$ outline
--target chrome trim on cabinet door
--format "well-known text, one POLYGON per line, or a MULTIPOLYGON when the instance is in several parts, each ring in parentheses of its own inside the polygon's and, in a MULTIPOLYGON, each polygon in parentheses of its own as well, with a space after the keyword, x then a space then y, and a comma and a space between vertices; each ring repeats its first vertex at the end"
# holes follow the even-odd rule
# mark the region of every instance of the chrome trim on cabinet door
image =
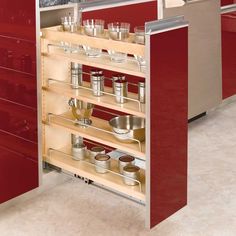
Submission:
POLYGON ((221 7, 221 14, 224 14, 234 12, 236 11, 236 4, 230 4, 232 5, 228 5, 221 7))
POLYGON ((117 7, 129 5, 142 3, 151 2, 155 0, 103 0, 101 1, 97 1, 81 3, 79 5, 79 11, 82 12, 87 12, 97 10, 105 9, 115 7, 117 7))

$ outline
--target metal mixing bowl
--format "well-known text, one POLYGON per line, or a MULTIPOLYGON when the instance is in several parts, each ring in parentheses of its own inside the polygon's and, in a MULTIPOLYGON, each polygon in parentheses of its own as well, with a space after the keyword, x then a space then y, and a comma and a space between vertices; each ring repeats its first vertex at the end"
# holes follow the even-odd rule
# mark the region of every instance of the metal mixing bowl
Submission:
POLYGON ((145 140, 145 120, 146 119, 135 116, 130 115, 127 115, 123 116, 119 116, 112 118, 109 122, 115 137, 121 141, 128 142, 132 142, 135 141, 131 139, 135 139, 138 140, 141 142, 145 140))

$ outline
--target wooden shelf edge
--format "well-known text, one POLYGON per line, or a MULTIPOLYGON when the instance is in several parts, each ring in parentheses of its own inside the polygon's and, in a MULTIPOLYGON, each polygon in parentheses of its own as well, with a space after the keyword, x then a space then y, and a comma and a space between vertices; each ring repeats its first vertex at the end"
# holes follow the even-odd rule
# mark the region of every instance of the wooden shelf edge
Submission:
POLYGON ((83 33, 83 28, 84 27, 80 28, 80 32, 76 33, 78 32, 73 33, 67 32, 61 30, 61 26, 54 26, 52 27, 40 29, 43 35, 43 38, 53 41, 61 41, 68 42, 73 44, 86 45, 92 47, 108 50, 113 50, 133 55, 138 55, 144 57, 145 57, 145 45, 139 44, 134 43, 134 34, 130 32, 130 38, 126 41, 118 41, 109 39, 107 30, 105 30, 105 34, 104 38, 94 37, 88 36, 84 34, 83 33))
MULTIPOLYGON (((85 166, 86 165, 85 163, 81 163, 78 161, 76 161, 69 157, 66 157, 60 154, 53 154, 49 157, 48 155, 42 155, 44 156, 44 160, 48 163, 70 172, 91 180, 97 183, 121 193, 131 197, 140 201, 145 202, 145 193, 139 191, 139 187, 137 186, 131 186, 125 185, 122 181, 122 177, 116 177, 118 176, 113 177, 111 173, 101 174, 97 173, 94 168, 94 167, 89 165, 85 166)), ((142 171, 141 173, 142 183, 144 185, 142 188, 145 192, 145 180, 143 176, 146 174, 142 171)))
POLYGON ((139 71, 138 68, 138 63, 137 65, 137 69, 135 70, 128 68, 131 67, 136 67, 135 62, 128 61, 123 63, 119 63, 111 62, 111 61, 109 56, 104 56, 104 55, 99 58, 90 58, 88 57, 84 54, 79 54, 71 53, 66 54, 61 50, 57 50, 57 51, 52 53, 42 52, 41 55, 45 57, 49 57, 60 58, 67 61, 68 62, 73 62, 84 65, 103 69, 117 72, 135 76, 139 77, 144 78, 146 77, 145 73, 139 71))
MULTIPOLYGON (((41 122, 45 125, 48 125, 64 129, 73 134, 78 134, 83 137, 92 141, 100 143, 123 151, 139 158, 145 161, 146 159, 145 152, 141 152, 139 149, 138 144, 134 143, 124 143, 119 141, 111 134, 107 134, 101 131, 98 131, 91 128, 85 128, 76 126, 68 121, 63 120, 59 117, 50 117, 50 123, 43 121, 41 122)), ((109 130, 107 128, 107 124, 101 119, 95 117, 91 117, 91 118, 95 124, 95 126, 101 129, 106 128, 105 130, 109 130)), ((62 116, 71 119, 70 113, 66 113, 62 116)), ((142 143, 141 145, 144 151, 146 145, 142 143)))
MULTIPOLYGON (((146 117, 145 113, 140 111, 138 111, 138 103, 133 101, 129 101, 126 103, 120 105, 114 101, 115 99, 114 97, 108 95, 104 95, 100 97, 97 97, 93 96, 91 91, 89 91, 81 89, 71 89, 69 85, 61 84, 51 83, 49 87, 43 87, 43 90, 50 92, 51 92, 65 96, 69 98, 71 97, 74 98, 85 101, 85 102, 89 102, 95 105, 98 105, 107 108, 115 110, 144 118, 146 117), (81 91, 81 95, 79 95, 79 91, 81 91)), ((130 97, 134 97, 136 95, 130 93, 130 97)), ((142 109, 144 109, 145 105, 141 104, 142 109)), ((105 87, 105 91, 109 90, 105 87)))

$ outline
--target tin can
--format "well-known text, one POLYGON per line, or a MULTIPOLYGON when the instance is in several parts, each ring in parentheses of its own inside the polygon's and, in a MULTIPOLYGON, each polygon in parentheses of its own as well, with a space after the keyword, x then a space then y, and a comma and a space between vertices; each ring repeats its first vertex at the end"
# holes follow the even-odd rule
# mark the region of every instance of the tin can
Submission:
POLYGON ((128 165, 134 165, 135 163, 135 158, 131 156, 127 155, 122 156, 120 157, 118 163, 119 171, 122 175, 123 171, 123 168, 128 165))
POLYGON ((104 76, 101 74, 93 74, 95 75, 91 75, 91 87, 93 91, 93 95, 96 96, 101 96, 103 95, 104 87, 104 76))
POLYGON ((87 150, 87 146, 85 144, 81 144, 80 143, 72 145, 72 154, 73 158, 72 156, 73 159, 78 161, 80 160, 84 160, 86 157, 87 150))
POLYGON ((138 166, 132 165, 128 165, 123 168, 123 176, 124 174, 123 180, 126 185, 128 185, 133 186, 138 184, 139 183, 133 180, 139 180, 140 178, 140 168, 138 166), (127 178, 124 177, 129 177, 127 178))
POLYGON ((103 147, 99 146, 95 146, 91 148, 90 153, 90 162, 93 163, 95 162, 95 156, 99 154, 105 154, 105 149, 103 147))
POLYGON ((115 100, 117 103, 121 103, 122 104, 128 101, 124 98, 127 97, 128 89, 128 82, 126 80, 118 79, 114 81, 114 94, 116 95, 115 100))
POLYGON ((105 154, 97 154, 95 157, 95 169, 97 173, 101 173, 102 174, 107 173, 110 168, 110 156, 105 154))
POLYGON ((139 81, 138 86, 138 99, 141 103, 145 103, 145 80, 141 80, 143 81, 139 81))
POLYGON ((83 82, 83 77, 81 72, 80 65, 76 63, 72 62, 71 65, 71 87, 74 89, 78 89, 80 85, 81 87, 83 82))

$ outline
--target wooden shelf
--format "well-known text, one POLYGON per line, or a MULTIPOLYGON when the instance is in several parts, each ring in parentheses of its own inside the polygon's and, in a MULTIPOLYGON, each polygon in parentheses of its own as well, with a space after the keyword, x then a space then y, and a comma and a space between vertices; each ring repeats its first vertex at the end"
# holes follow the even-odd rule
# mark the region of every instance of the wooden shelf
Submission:
POLYGON ((125 41, 121 41, 111 40, 109 39, 107 30, 105 30, 105 33, 104 38, 92 37, 83 34, 83 28, 78 32, 74 33, 66 32, 62 31, 60 26, 56 26, 52 27, 41 29, 42 35, 42 37, 50 41, 59 41, 68 42, 73 44, 86 45, 91 47, 103 49, 108 50, 113 50, 133 55, 138 55, 144 57, 145 57, 145 45, 138 44, 134 43, 134 34, 130 33, 130 37, 125 41))
MULTIPOLYGON (((50 83, 49 87, 43 87, 44 90, 53 92, 70 98, 71 97, 87 102, 104 107, 122 112, 134 115, 145 118, 145 104, 141 104, 141 109, 143 112, 139 111, 139 106, 138 102, 133 101, 129 100, 128 102, 123 104, 119 104, 115 102, 115 97, 108 95, 104 95, 100 97, 96 97, 92 95, 92 91, 80 88, 81 89, 72 89, 70 85, 61 83, 54 82, 50 82, 50 83)), ((129 93, 129 97, 133 99, 137 99, 137 94, 131 93, 129 93)), ((112 93, 112 88, 109 87, 105 87, 105 92, 112 93)), ((88 88, 90 87, 90 83, 84 81, 83 86, 88 88)))
MULTIPOLYGON (((97 183, 114 190, 121 193, 132 197, 138 200, 145 202, 145 171, 141 169, 140 181, 142 185, 142 191, 141 193, 139 185, 133 186, 129 186, 123 183, 123 177, 110 173, 100 174, 95 171, 95 167, 84 162, 80 161, 76 161, 68 156, 58 152, 51 151, 51 156, 44 155, 44 160, 49 163, 70 172, 91 180, 97 183)), ((117 160, 111 159, 111 170, 118 173, 117 160)), ((59 150, 71 155, 70 148, 64 148, 59 150)))
POLYGON ((134 60, 126 60, 128 61, 122 63, 118 63, 112 62, 109 55, 107 54, 102 54, 101 57, 97 58, 91 58, 87 56, 83 52, 77 53, 65 53, 63 49, 58 48, 54 47, 54 48, 50 47, 50 53, 45 52, 41 55, 47 57, 53 57, 55 60, 60 59, 58 60, 63 60, 66 62, 73 62, 84 65, 114 71, 139 77, 145 78, 145 73, 141 72, 139 69, 138 63, 134 60))
MULTIPOLYGON (((70 121, 64 119, 59 116, 51 116, 50 119, 50 125, 62 128, 67 130, 71 133, 76 134, 78 134, 83 137, 88 139, 114 148, 119 149, 130 154, 134 156, 136 156, 143 160, 145 160, 145 142, 141 143, 141 147, 142 151, 140 151, 138 143, 127 143, 121 142, 115 138, 112 134, 101 131, 88 127, 86 128, 75 125, 70 121)), ((111 129, 107 121, 96 117, 92 117, 92 125, 96 127, 107 131, 111 131, 111 129)), ((73 120, 75 120, 74 119, 71 112, 67 112, 67 113, 62 114, 62 116, 68 119, 73 120)), ((43 122, 46 124, 46 121, 43 122)))

